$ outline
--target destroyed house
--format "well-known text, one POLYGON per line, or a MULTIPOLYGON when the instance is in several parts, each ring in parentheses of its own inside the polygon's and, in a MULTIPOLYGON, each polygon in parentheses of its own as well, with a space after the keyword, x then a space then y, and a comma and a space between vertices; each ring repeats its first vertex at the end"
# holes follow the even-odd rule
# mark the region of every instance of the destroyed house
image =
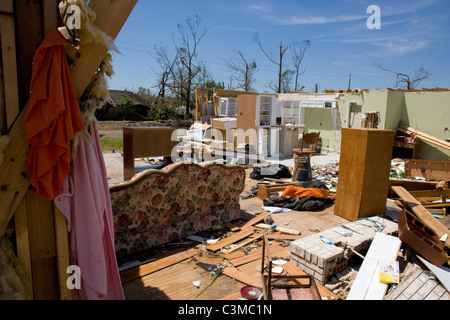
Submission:
MULTIPOLYGON (((108 51, 138 1, 77 1, 85 25, 76 36, 63 23, 68 3, 57 1, 25 1, 5 0, 0 3, 1 42, 0 131, 0 299, 37 300, 218 300, 231 305, 228 301, 249 300, 371 300, 449 300, 449 216, 448 123, 448 94, 446 90, 423 91, 377 90, 276 95, 221 92, 223 111, 214 97, 214 113, 210 112, 209 97, 197 107, 213 118, 210 125, 220 130, 256 129, 253 143, 257 152, 268 157, 292 151, 283 162, 264 162, 251 165, 226 164, 215 161, 165 163, 164 167, 135 173, 133 165, 128 177, 113 185, 108 182, 109 164, 101 149, 99 125, 93 112, 103 104, 105 67, 109 60, 108 51), (315 138, 310 149, 302 146, 311 132, 315 138), (410 152, 400 160, 392 157, 399 151, 410 152), (56 83, 49 95, 43 98, 41 93, 56 83), (33 66, 45 65, 48 72, 39 72, 33 66), (65 108, 59 113, 53 112, 55 103, 65 108), (290 138, 283 138, 283 131, 290 131, 290 138), (394 172, 403 174, 402 178, 391 176, 394 172), (104 42, 91 41, 99 35, 104 42), (214 123, 214 117, 228 120, 214 123)), ((168 142, 157 150, 142 148, 130 160, 147 157, 149 151, 167 157, 168 142)), ((137 128, 136 145, 145 140, 147 128, 137 128)), ((168 128, 160 128, 166 142, 171 134, 168 128)), ((187 307, 182 312, 194 312, 187 307)))

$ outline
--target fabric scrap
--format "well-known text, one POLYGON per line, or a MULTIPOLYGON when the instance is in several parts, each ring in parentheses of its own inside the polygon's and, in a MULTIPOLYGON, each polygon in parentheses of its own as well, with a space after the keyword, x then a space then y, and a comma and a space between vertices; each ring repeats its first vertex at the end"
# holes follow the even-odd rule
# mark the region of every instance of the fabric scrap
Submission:
POLYGON ((55 26, 48 34, 36 52, 33 61, 30 98, 23 124, 27 140, 30 145, 30 150, 26 166, 31 176, 30 182, 37 190, 42 198, 53 201, 60 192, 70 170, 71 154, 71 141, 75 138, 75 134, 85 129, 72 80, 70 70, 65 52, 64 45, 68 44, 67 40, 61 35, 55 26))
POLYGON ((72 290, 73 300, 123 300, 124 296, 117 264, 114 243, 114 232, 111 199, 108 183, 107 174, 101 147, 97 123, 92 121, 89 127, 90 139, 80 139, 75 157, 73 159, 73 168, 67 177, 63 188, 55 203, 68 220, 68 229, 70 233, 70 263, 79 267, 81 271, 82 286, 80 290, 72 290))

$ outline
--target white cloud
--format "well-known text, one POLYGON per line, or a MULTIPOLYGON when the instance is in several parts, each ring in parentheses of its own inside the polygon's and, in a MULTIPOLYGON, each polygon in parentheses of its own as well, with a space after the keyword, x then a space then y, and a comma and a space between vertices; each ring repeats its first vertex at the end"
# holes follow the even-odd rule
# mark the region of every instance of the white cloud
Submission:
MULTIPOLYGON (((369 3, 365 1, 357 4, 353 4, 349 6, 342 6, 341 12, 349 11, 353 13, 345 14, 335 14, 336 6, 327 7, 326 5, 320 7, 320 14, 313 14, 310 8, 304 9, 304 8, 288 6, 272 6, 268 3, 258 4, 252 4, 247 7, 253 12, 259 14, 265 19, 272 21, 277 24, 286 26, 290 25, 319 24, 338 23, 356 21, 366 19, 370 16, 366 12, 369 3), (294 11, 299 13, 293 14, 294 11)), ((435 5, 443 0, 430 0, 426 1, 420 0, 418 1, 380 1, 379 7, 381 8, 381 13, 382 17, 389 17, 399 15, 404 15, 419 11, 435 5)))
POLYGON ((323 24, 332 23, 347 22, 360 20, 367 19, 367 15, 344 15, 336 17, 317 16, 301 17, 279 17, 275 16, 269 18, 273 21, 281 25, 288 25, 311 24, 323 24))

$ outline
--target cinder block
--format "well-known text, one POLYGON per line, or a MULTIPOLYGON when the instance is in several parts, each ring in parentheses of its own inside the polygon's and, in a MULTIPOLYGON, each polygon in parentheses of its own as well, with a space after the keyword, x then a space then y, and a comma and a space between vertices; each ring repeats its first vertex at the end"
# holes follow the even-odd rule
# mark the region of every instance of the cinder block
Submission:
POLYGON ((379 217, 360 219, 342 226, 351 232, 351 236, 345 236, 338 232, 333 228, 290 242, 291 260, 295 264, 306 273, 312 275, 318 281, 325 285, 328 279, 336 273, 336 267, 344 260, 349 257, 344 255, 349 253, 349 251, 344 251, 344 244, 357 251, 368 249, 377 232, 381 232, 389 235, 394 235, 398 233, 398 228, 397 223, 379 217), (320 239, 321 235, 331 241, 334 245, 327 244, 320 239))

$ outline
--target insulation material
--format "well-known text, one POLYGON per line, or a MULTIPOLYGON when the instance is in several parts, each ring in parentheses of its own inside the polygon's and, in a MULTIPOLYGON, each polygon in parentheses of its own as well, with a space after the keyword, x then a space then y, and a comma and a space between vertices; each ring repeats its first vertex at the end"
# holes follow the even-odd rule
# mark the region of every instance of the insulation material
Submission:
POLYGON ((114 73, 111 62, 112 62, 112 56, 108 53, 100 66, 99 71, 96 73, 88 87, 81 98, 79 102, 80 107, 84 120, 86 124, 92 121, 96 121, 95 115, 95 111, 101 108, 106 101, 110 100, 110 94, 107 86, 107 82, 106 77, 111 77, 114 73))
POLYGON ((10 239, 13 230, 10 229, 5 232, 5 235, 0 240, 0 270, 2 271, 0 275, 0 300, 28 300, 32 299, 32 295, 29 291, 30 286, 27 286, 31 281, 24 270, 14 251, 13 245, 10 239))
MULTIPOLYGON (((81 29, 75 31, 77 34, 70 32, 72 43, 76 46, 79 44, 84 45, 95 42, 104 44, 109 49, 118 52, 113 39, 105 34, 102 30, 95 25, 96 15, 94 11, 86 5, 88 1, 84 0, 65 0, 60 2, 60 11, 64 22, 67 18, 66 13, 68 7, 74 5, 80 8, 81 29)), ((80 108, 86 125, 91 121, 95 121, 95 111, 103 106, 106 101, 110 100, 110 95, 108 90, 106 77, 111 77, 114 73, 112 66, 112 58, 111 54, 107 53, 97 72, 94 76, 90 84, 79 101, 80 108)), ((75 51, 68 51, 68 58, 74 60, 77 52, 75 51)), ((67 34, 69 30, 61 30, 63 34, 67 34)))
POLYGON ((107 35, 99 28, 95 25, 96 13, 86 4, 90 1, 84 0, 64 0, 60 2, 59 7, 60 13, 63 18, 63 21, 67 21, 67 9, 71 6, 77 6, 80 10, 80 23, 81 29, 72 31, 65 27, 65 30, 59 29, 72 37, 72 42, 75 44, 79 43, 83 45, 94 42, 105 44, 108 49, 116 50, 113 39, 107 35))

